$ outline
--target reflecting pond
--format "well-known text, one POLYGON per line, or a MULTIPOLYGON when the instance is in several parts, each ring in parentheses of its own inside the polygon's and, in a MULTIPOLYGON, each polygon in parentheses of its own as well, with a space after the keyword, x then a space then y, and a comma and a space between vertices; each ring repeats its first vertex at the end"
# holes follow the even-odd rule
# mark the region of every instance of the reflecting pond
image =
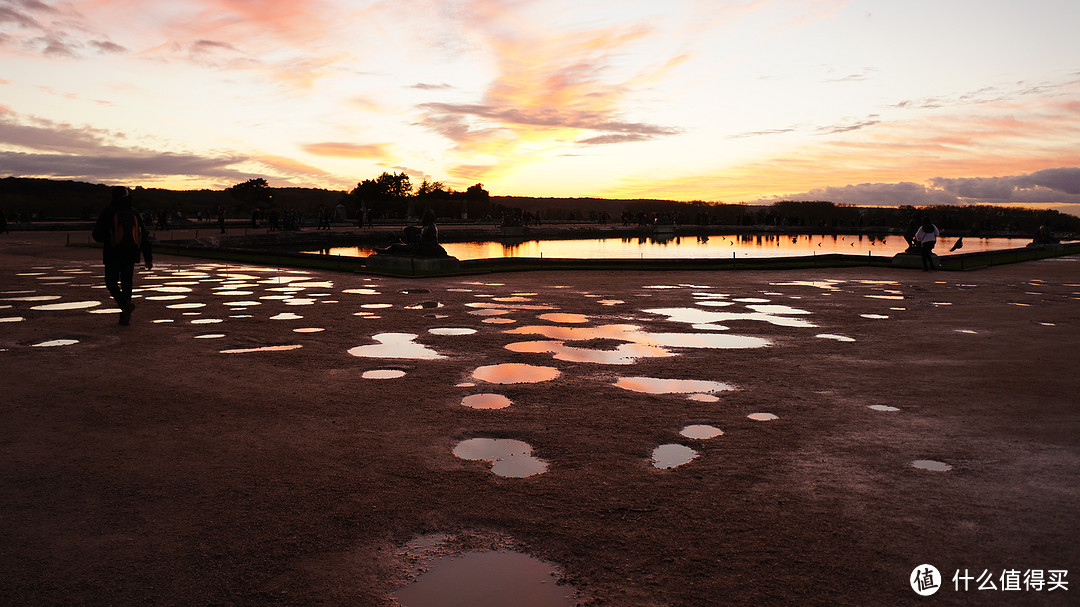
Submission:
MULTIPOLYGON (((757 258, 835 254, 891 256, 904 251, 908 245, 899 233, 882 238, 865 235, 807 235, 757 234, 741 236, 731 235, 657 237, 610 238, 569 240, 532 240, 508 242, 492 241, 461 243, 441 243, 449 254, 462 260, 515 257, 576 258, 592 259, 601 258, 633 259, 638 258, 757 258)), ((1030 242, 1030 238, 975 238, 967 237, 957 254, 1022 247, 1030 242)), ((371 247, 333 247, 321 252, 342 256, 367 256, 375 252, 371 247)), ((946 237, 941 240, 937 250, 945 254, 956 239, 946 237)), ((317 254, 320 250, 309 250, 303 252, 317 254)))

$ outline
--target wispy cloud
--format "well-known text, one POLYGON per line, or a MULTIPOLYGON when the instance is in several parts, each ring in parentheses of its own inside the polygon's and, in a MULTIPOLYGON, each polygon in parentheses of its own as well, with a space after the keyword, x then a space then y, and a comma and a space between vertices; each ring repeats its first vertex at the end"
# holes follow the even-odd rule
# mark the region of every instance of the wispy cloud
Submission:
POLYGON ((323 142, 303 145, 304 152, 323 157, 380 159, 388 157, 389 153, 386 144, 356 144, 341 142, 323 142))

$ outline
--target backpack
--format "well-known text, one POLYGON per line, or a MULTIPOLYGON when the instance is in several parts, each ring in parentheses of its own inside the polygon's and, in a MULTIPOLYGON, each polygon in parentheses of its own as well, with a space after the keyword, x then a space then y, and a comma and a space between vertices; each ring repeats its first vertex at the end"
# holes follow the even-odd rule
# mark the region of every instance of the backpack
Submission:
POLYGON ((113 223, 110 227, 109 236, 109 242, 113 249, 135 253, 139 251, 141 246, 142 230, 141 220, 136 212, 131 209, 119 209, 114 212, 113 223))

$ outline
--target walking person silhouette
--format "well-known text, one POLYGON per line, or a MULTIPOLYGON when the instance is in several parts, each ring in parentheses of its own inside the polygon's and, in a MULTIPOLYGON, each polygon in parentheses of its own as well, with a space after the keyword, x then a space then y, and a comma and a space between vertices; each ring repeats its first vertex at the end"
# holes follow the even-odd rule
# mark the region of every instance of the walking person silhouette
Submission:
POLYGON ((132 300, 134 265, 140 261, 140 255, 147 271, 152 268, 152 249, 149 231, 141 217, 132 207, 130 189, 116 185, 112 190, 112 201, 99 217, 93 230, 94 241, 103 243, 103 257, 106 288, 121 310, 118 324, 129 325, 134 306, 132 300))

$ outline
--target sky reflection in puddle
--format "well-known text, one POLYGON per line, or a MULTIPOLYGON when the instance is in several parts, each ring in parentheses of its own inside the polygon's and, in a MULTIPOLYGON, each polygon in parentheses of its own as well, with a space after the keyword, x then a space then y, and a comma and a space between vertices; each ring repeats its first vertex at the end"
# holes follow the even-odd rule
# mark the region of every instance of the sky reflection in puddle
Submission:
POLYGON ((855 342, 856 340, 850 337, 841 335, 823 333, 815 335, 816 338, 833 340, 843 342, 855 342))
POLYGON ((885 412, 893 412, 900 411, 900 409, 896 407, 886 405, 877 404, 873 405, 869 405, 868 408, 876 411, 885 412))
POLYGON ((5 322, 20 322, 25 320, 25 318, 23 317, 2 317, 4 318, 0 318, 0 323, 5 322))
POLYGON ((573 587, 553 583, 557 575, 554 567, 526 554, 504 550, 468 553, 462 556, 447 556, 436 559, 413 583, 399 590, 392 596, 403 607, 495 606, 510 605, 517 607, 573 607, 576 603, 573 587))
POLYGON ((814 328, 815 324, 800 318, 792 318, 778 315, 755 312, 748 313, 730 312, 717 312, 695 308, 662 308, 642 310, 646 313, 667 316, 670 321, 686 323, 697 325, 712 324, 728 321, 747 320, 764 322, 779 326, 801 328, 814 328))
POLYGON ((724 434, 722 430, 710 425, 705 425, 697 424, 695 425, 689 425, 685 427, 680 431, 680 435, 687 438, 701 440, 706 440, 718 437, 724 434))
POLYGON ((406 376, 406 372, 402 370, 392 369, 380 369, 378 370, 369 370, 362 373, 361 376, 364 379, 380 379, 378 380, 395 379, 406 376))
POLYGON ((472 377, 491 383, 500 384, 535 383, 553 380, 560 375, 560 371, 552 367, 540 366, 517 363, 505 363, 493 365, 482 366, 473 371, 472 377))
POLYGON ((532 456, 532 446, 522 441, 511 439, 473 438, 459 442, 452 451, 456 457, 467 460, 492 462, 491 472, 498 476, 512 478, 523 478, 545 472, 548 465, 545 461, 532 456))
POLYGON ((30 347, 59 347, 73 345, 79 343, 79 340, 69 339, 56 339, 34 344, 30 347))
POLYGON ((593 349, 569 346, 560 341, 530 341, 506 344, 505 348, 513 352, 526 353, 537 353, 552 354, 554 359, 570 362, 581 362, 602 364, 625 365, 632 364, 640 358, 647 357, 668 357, 676 355, 659 347, 629 343, 619 344, 614 350, 600 349, 593 349))
MULTIPOLYGON (((733 349, 754 348, 768 346, 771 342, 763 338, 717 333, 694 334, 690 333, 651 333, 643 331, 641 327, 636 325, 605 325, 597 327, 569 327, 540 325, 519 327, 505 332, 509 334, 536 334, 560 342, 586 341, 602 339, 619 341, 653 348, 639 350, 634 356, 668 356, 672 355, 664 348, 704 348, 733 349)), ((602 353, 606 350, 591 350, 593 352, 602 353)), ((624 353, 629 354, 628 348, 624 353)))
POLYGON ((269 317, 270 320, 298 320, 303 318, 303 316, 293 313, 289 312, 285 312, 269 317))
POLYGON ((288 351, 302 348, 302 345, 280 345, 276 346, 267 346, 252 348, 223 350, 219 353, 230 354, 252 353, 259 352, 269 352, 288 351))
POLYGON ((504 395, 492 393, 481 393, 466 396, 462 399, 461 404, 466 407, 485 410, 494 410, 506 408, 512 405, 512 401, 504 395))
POLYGON ((770 413, 754 413, 747 415, 747 419, 748 418, 755 421, 772 421, 780 418, 774 414, 770 413))
POLYGON ((572 324, 585 323, 589 321, 588 315, 567 313, 548 313, 537 316, 537 319, 557 323, 572 324))
POLYGON ((358 346, 347 350, 350 355, 361 357, 407 359, 433 360, 446 358, 435 351, 422 344, 414 342, 418 335, 406 333, 384 333, 375 335, 371 338, 380 343, 370 345, 358 346))
POLYGON ((458 327, 441 327, 439 328, 432 328, 428 330, 428 332, 435 335, 448 336, 459 336, 475 334, 477 329, 458 327))
POLYGON ((725 383, 706 380, 653 378, 647 377, 621 377, 612 385, 626 390, 650 394, 704 394, 718 392, 734 391, 735 387, 725 383))
POLYGON ((101 302, 97 301, 79 301, 75 302, 69 302, 32 306, 30 310, 43 311, 61 311, 85 309, 101 305, 101 302))
POLYGON ((665 444, 655 448, 652 453, 651 460, 653 467, 660 469, 671 469, 685 464, 698 457, 698 453, 694 450, 683 445, 675 444, 665 444))

